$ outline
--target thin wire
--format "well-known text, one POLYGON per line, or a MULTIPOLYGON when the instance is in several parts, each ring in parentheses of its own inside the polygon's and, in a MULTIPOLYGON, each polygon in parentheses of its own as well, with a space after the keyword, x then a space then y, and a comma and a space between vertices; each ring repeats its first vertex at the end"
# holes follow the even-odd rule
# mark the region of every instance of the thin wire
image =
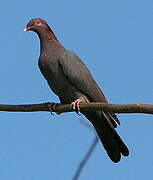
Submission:
POLYGON ((85 155, 85 156, 81 162, 80 163, 77 169, 73 178, 71 179, 74 180, 78 180, 79 177, 84 167, 91 156, 98 142, 98 138, 96 135, 89 149, 85 155))

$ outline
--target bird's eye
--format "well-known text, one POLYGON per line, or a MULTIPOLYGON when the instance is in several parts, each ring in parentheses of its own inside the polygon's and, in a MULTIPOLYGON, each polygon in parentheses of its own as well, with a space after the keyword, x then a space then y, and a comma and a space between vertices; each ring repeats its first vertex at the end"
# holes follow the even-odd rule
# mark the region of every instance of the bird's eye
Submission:
POLYGON ((42 24, 41 21, 35 21, 35 25, 38 26, 40 26, 42 24))

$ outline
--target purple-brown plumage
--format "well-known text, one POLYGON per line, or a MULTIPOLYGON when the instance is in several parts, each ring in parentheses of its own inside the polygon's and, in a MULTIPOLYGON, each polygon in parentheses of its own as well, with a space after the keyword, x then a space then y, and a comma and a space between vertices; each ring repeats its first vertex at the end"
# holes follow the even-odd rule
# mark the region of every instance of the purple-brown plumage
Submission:
MULTIPOLYGON (((76 54, 72 52, 65 49, 58 40, 55 35, 51 29, 45 21, 39 18, 35 18, 30 21, 27 25, 24 31, 32 30, 38 34, 40 41, 40 55, 38 63, 40 69, 43 75, 44 76, 53 92, 59 97, 61 103, 66 104, 71 103, 73 108, 75 104, 71 102, 75 102, 78 104, 80 102, 84 103, 91 102, 103 102, 107 103, 107 100, 89 71, 85 65, 76 54)), ((117 116, 113 113, 109 113, 101 111, 94 112, 83 113, 93 125, 107 153, 110 158, 114 163, 120 161, 121 155, 128 156, 129 154, 129 150, 115 130, 117 126, 115 121, 119 123, 117 116)))

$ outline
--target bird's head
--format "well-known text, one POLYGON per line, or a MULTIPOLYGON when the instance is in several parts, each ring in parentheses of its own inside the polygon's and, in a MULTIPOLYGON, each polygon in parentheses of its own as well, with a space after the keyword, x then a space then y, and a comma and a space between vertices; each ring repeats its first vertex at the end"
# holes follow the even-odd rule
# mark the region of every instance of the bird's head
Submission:
POLYGON ((29 30, 37 32, 42 29, 46 27, 47 26, 49 25, 42 19, 38 18, 33 18, 35 19, 30 20, 27 25, 25 29, 24 28, 24 32, 29 31, 29 30))
POLYGON ((25 27, 24 32, 25 32, 30 30, 36 32, 39 37, 41 45, 43 44, 44 46, 44 43, 48 45, 53 49, 63 48, 63 47, 60 43, 56 37, 54 33, 47 23, 47 22, 42 19, 38 18, 33 18, 35 19, 31 19, 26 26, 26 29, 25 27))

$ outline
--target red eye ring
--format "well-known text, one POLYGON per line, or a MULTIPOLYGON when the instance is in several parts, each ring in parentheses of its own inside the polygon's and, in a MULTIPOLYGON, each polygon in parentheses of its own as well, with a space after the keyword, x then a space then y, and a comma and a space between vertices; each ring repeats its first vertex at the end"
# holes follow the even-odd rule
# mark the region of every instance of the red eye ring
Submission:
POLYGON ((38 20, 36 22, 35 20, 35 25, 39 26, 40 24, 41 26, 42 22, 38 20))

